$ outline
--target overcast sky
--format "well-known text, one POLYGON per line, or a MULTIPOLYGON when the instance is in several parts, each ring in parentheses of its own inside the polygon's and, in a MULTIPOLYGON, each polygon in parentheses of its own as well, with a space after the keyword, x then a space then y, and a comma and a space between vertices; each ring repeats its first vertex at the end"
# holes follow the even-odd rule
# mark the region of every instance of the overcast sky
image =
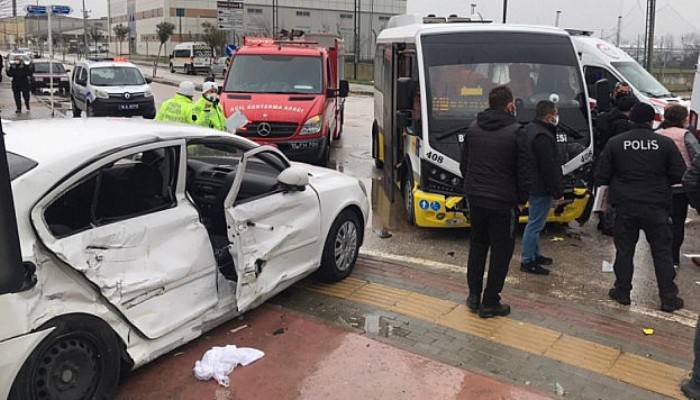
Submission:
MULTIPOLYGON (((647 0, 509 0, 508 21, 515 23, 546 25, 553 25, 557 9, 562 11, 560 26, 583 29, 594 30, 598 36, 602 35, 610 39, 615 37, 618 15, 623 16, 622 36, 624 40, 636 40, 638 34, 643 36, 646 5, 647 0)), ((700 34, 700 0, 657 0, 657 35, 672 34, 677 36, 693 32, 700 34)), ((469 15, 471 3, 476 3, 478 12, 486 19, 502 20, 502 0, 408 0, 408 13, 448 15, 454 13, 461 15, 469 15)), ((91 16, 106 16, 106 0, 85 0, 87 9, 91 10, 91 16)), ((79 16, 82 0, 38 0, 40 4, 58 3, 72 6, 75 10, 74 15, 79 16)), ((0 9, 9 4, 11 0, 0 0, 0 9)), ((36 0, 18 0, 19 4, 35 3, 36 0)), ((361 0, 363 8, 368 7, 371 0, 361 0)))
MULTIPOLYGON (((594 30, 598 36, 602 35, 610 39, 616 34, 618 16, 623 16, 622 33, 623 40, 636 40, 638 34, 643 37, 644 31, 647 0, 508 0, 508 22, 543 25, 554 25, 557 10, 562 11, 560 27, 594 30)), ((693 32, 700 34, 700 0, 657 0, 657 12, 656 35, 671 34, 678 36, 693 32)), ((432 13, 446 15, 453 13, 467 16, 470 12, 470 4, 477 4, 476 10, 486 19, 501 21, 503 0, 408 0, 408 13, 428 14, 432 13)))

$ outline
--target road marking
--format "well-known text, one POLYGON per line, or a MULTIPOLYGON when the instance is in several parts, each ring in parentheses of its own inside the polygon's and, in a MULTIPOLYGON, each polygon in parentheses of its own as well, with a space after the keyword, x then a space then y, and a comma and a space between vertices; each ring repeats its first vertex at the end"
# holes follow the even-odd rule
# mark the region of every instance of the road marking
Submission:
MULTIPOLYGON (((427 268, 431 270, 462 274, 466 274, 466 266, 462 266, 415 257, 398 255, 379 251, 360 249, 360 255, 374 258, 380 260, 412 265, 427 268)), ((600 304, 619 310, 623 310, 645 316, 666 321, 678 323, 685 326, 694 328, 700 316, 699 314, 685 309, 677 311, 673 314, 634 305, 627 307, 619 305, 612 301, 604 301, 600 304)), ((574 294, 568 294, 558 291, 554 291, 555 297, 566 299, 579 299, 583 300, 583 298, 574 294)), ((513 283, 517 280, 509 275, 506 279, 506 283, 513 283)))
POLYGON ((299 285, 307 290, 387 310, 449 328, 532 354, 548 358, 619 380, 637 387, 677 399, 683 399, 678 384, 687 375, 687 371, 680 368, 577 337, 565 334, 561 332, 509 318, 482 319, 469 311, 465 305, 405 290, 354 278, 347 278, 343 281, 335 284, 326 284, 309 281, 304 281, 299 285))

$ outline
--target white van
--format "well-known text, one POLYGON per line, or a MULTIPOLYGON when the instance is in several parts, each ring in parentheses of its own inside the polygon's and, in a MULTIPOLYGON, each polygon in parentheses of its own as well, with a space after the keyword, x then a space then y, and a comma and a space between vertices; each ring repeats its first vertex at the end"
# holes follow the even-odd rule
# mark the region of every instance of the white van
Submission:
POLYGON ((632 88, 636 97, 640 100, 653 106, 657 114, 657 122, 662 120, 664 108, 670 103, 675 102, 685 103, 682 99, 673 94, 656 79, 652 74, 647 71, 628 54, 611 43, 591 36, 592 32, 584 31, 568 30, 572 38, 573 43, 581 59, 589 95, 595 98, 595 83, 601 79, 608 79, 611 89, 620 81, 627 82, 632 88))
POLYGON ((698 122, 698 117, 700 114, 700 57, 699 55, 697 64, 697 68, 694 79, 694 84, 693 91, 691 96, 690 111, 690 123, 691 129, 695 129, 700 136, 700 125, 698 122))
POLYGON ((195 74, 198 72, 208 72, 211 66, 212 52, 211 48, 205 42, 185 42, 175 46, 170 56, 170 72, 181 71, 186 74, 195 74))

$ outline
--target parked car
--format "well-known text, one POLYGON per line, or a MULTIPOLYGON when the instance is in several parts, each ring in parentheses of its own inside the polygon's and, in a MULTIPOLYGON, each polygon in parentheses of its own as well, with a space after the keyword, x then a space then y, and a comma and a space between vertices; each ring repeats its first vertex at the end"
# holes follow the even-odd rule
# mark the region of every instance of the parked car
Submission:
POLYGON ((23 47, 19 47, 21 48, 16 48, 13 52, 13 53, 17 53, 25 55, 29 58, 32 59, 36 57, 36 55, 34 51, 29 48, 23 47))
POLYGON ((199 72, 208 72, 211 64, 212 52, 211 48, 205 42, 185 42, 175 46, 170 56, 170 72, 181 71, 186 74, 195 74, 199 72))
POLYGON ((150 86, 151 80, 143 76, 142 72, 134 65, 128 62, 100 61, 85 61, 76 64, 73 72, 71 84, 71 98, 74 117, 80 117, 83 111, 89 116, 142 116, 148 119, 154 119, 156 112, 154 100, 150 86))
POLYGON ((228 62, 228 57, 220 57, 215 59, 211 65, 210 70, 210 74, 216 77, 225 77, 226 72, 228 67, 227 60, 228 62))
POLYGON ((70 89, 70 83, 68 74, 70 71, 66 70, 63 64, 58 62, 53 61, 53 71, 50 71, 50 61, 45 60, 34 61, 34 73, 31 79, 31 89, 35 92, 41 89, 51 87, 51 81, 53 81, 53 87, 66 95, 70 89))
POLYGON ((197 127, 122 119, 83 119, 79 120, 41 120, 14 122, 6 128, 6 144, 24 264, 27 269, 25 292, 0 295, 0 312, 5 317, 0 329, 0 399, 63 398, 66 390, 76 399, 105 399, 115 397, 120 372, 138 367, 253 308, 313 272, 323 281, 339 281, 351 274, 361 245, 369 208, 366 189, 359 180, 329 169, 290 163, 280 151, 237 136, 197 127))

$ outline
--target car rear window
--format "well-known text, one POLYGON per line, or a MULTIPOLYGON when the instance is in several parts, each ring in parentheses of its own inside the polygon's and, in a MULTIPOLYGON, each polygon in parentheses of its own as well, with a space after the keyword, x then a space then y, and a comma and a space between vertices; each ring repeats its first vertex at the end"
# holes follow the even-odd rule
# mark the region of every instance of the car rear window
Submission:
MULTIPOLYGON (((34 67, 35 69, 35 73, 49 73, 50 71, 49 67, 49 63, 35 63, 34 67)), ((65 70, 63 65, 58 63, 53 63, 53 73, 57 74, 61 74, 65 73, 65 70)))
POLYGON ((39 164, 35 161, 30 159, 16 154, 15 153, 7 152, 7 157, 9 168, 10 179, 13 180, 19 177, 32 169, 39 164))

